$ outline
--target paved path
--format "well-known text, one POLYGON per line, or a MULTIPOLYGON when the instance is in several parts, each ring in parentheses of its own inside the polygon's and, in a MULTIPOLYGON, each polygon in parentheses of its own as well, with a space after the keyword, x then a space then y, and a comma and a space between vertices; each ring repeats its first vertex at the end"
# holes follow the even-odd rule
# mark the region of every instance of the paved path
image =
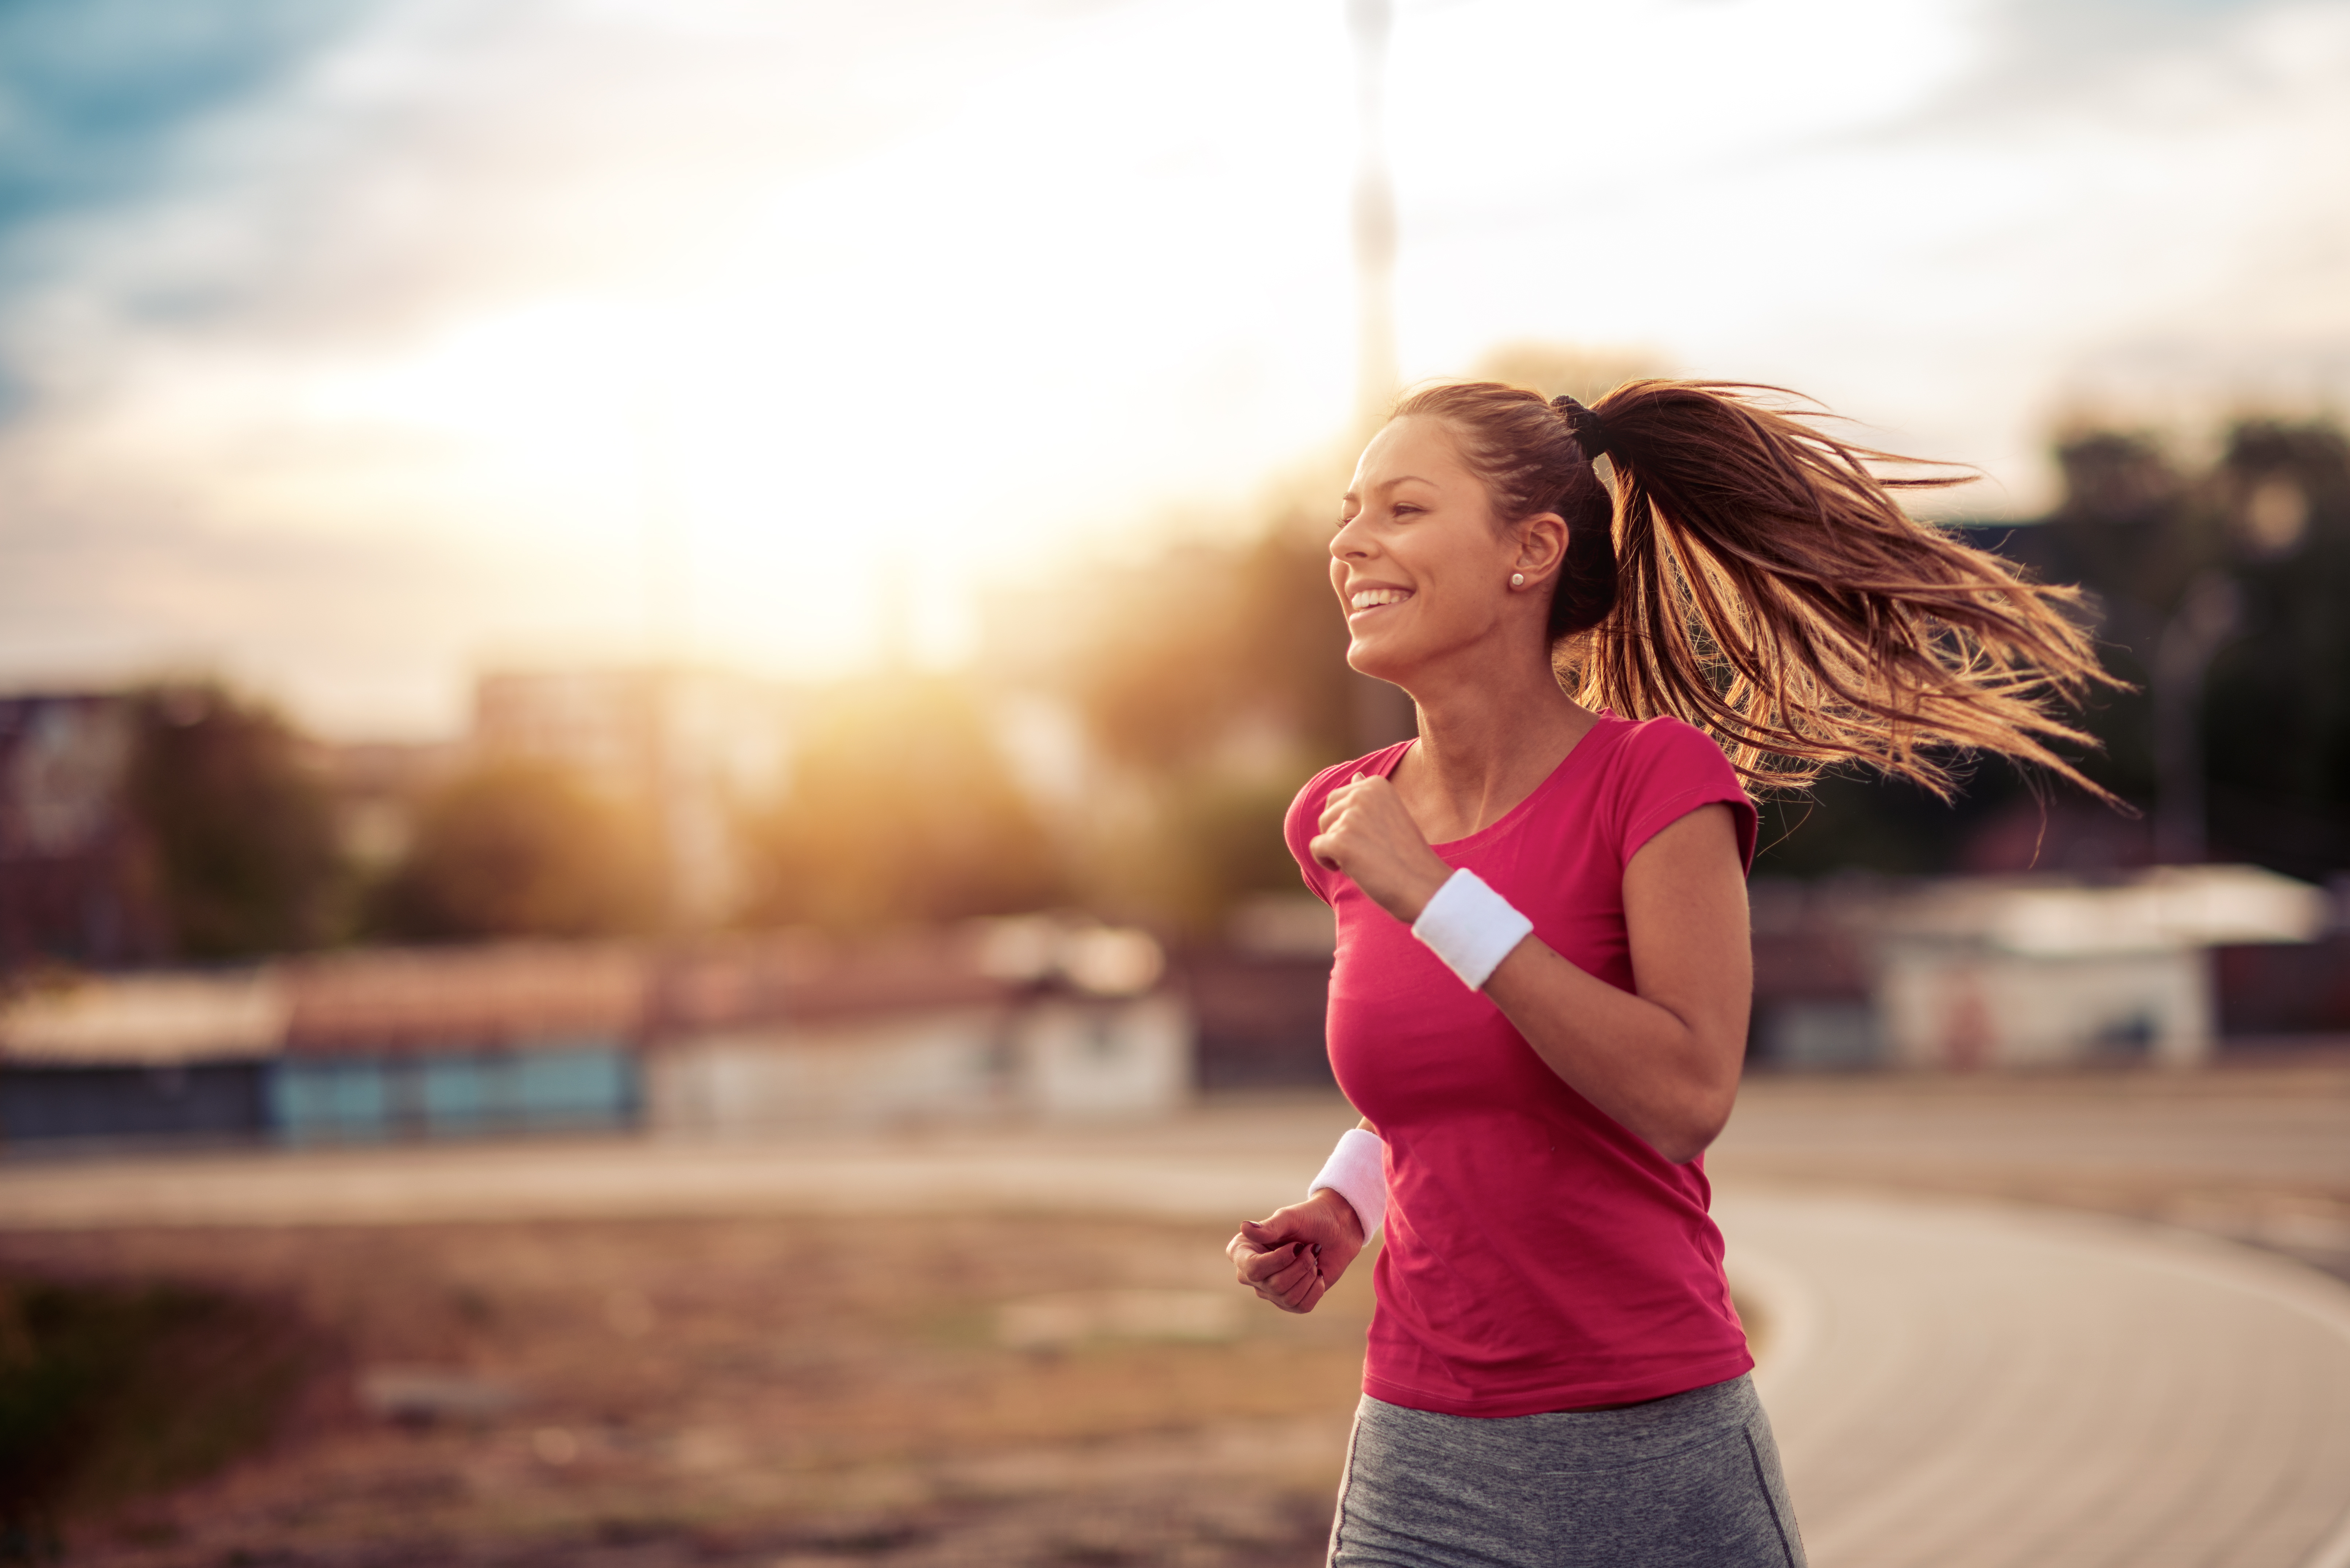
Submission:
POLYGON ((2108 1219, 1973 1204, 1749 1189, 1726 1193, 1719 1206, 1742 1290, 1763 1302, 1771 1334, 1761 1375, 1814 1568, 2350 1568, 2350 1290, 2308 1268, 2210 1238, 2108 1219))
MULTIPOLYGON (((1815 1568, 2350 1568, 2350 1288, 2293 1263, 2209 1238, 2116 1220, 1962 1201, 1850 1196, 1731 1179, 1720 1204, 1742 1290, 1762 1302, 1768 1320, 1763 1378, 1815 1568)), ((1222 1221, 1285 1202, 1348 1117, 1327 1103, 1303 1103, 1115 1133, 994 1133, 934 1138, 728 1146, 619 1142, 0 1167, 0 1224, 17 1228, 140 1224, 345 1223, 806 1210, 1114 1210, 1222 1221)))
POLYGON ((1763 1077, 1747 1082, 1728 1128, 1708 1158, 1717 1173, 1852 1179, 1867 1175, 1913 1185, 1962 1179, 2011 1190, 2136 1187, 2168 1192, 2254 1186, 2350 1195, 2350 1065, 2283 1070, 2053 1076, 1952 1076, 1763 1077))

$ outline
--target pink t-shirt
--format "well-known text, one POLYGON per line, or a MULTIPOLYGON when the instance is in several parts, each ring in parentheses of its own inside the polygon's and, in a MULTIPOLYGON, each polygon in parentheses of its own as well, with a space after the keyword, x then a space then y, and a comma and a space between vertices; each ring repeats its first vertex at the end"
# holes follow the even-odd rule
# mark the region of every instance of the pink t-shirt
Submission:
MULTIPOLYGON (((1366 1363, 1364 1391, 1396 1406, 1462 1416, 1505 1417, 1664 1397, 1734 1377, 1753 1366, 1721 1272, 1722 1239, 1709 1216, 1710 1187, 1700 1162, 1677 1166, 1566 1085, 1484 994, 1471 991, 1348 878, 1316 864, 1307 850, 1328 793, 1357 773, 1390 774, 1413 742, 1316 774, 1289 809, 1286 838, 1310 888, 1336 909, 1338 939, 1326 1016, 1328 1052, 1338 1084, 1385 1140, 1388 1207, 1366 1363)), ((1649 837, 1692 810, 1718 801, 1733 806, 1742 855, 1751 860, 1756 816, 1725 756, 1701 731, 1668 717, 1634 724, 1607 712, 1527 799, 1480 834, 1433 847, 1449 865, 1471 869, 1533 920, 1536 937, 1584 970, 1625 990, 1634 989, 1622 896, 1624 867, 1649 837)))

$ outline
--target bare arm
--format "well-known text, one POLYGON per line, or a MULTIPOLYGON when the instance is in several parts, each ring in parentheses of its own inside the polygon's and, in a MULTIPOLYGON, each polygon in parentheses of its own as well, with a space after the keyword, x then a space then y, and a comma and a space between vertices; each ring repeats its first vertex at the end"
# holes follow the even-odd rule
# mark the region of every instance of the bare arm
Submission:
POLYGON ((1624 897, 1637 992, 1626 992, 1576 967, 1536 939, 1525 939, 1499 966, 1483 988, 1552 1069, 1592 1103, 1679 1164, 1695 1158, 1719 1136, 1732 1109, 1744 1054, 1752 983, 1745 891, 1730 808, 1718 803, 1694 811, 1663 829, 1636 854, 1625 871, 1624 897))
MULTIPOLYGON (((1742 1062, 1752 979, 1745 892, 1730 809, 1715 805, 1700 808, 1661 830, 1637 852, 1625 871, 1624 896, 1636 992, 1625 992, 1573 965, 1534 937, 1525 938, 1495 970, 1483 989, 1549 1066, 1597 1107, 1679 1164, 1697 1158, 1727 1124, 1742 1062)), ((1431 850, 1387 779, 1364 777, 1333 793, 1312 850, 1324 864, 1344 871, 1395 918, 1411 922, 1452 871, 1431 850)))

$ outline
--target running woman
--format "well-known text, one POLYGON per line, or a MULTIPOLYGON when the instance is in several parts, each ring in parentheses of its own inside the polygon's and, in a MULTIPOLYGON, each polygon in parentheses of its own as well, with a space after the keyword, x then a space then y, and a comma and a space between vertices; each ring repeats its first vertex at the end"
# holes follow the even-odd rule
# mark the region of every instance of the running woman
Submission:
POLYGON ((2087 743, 2059 714, 2106 677, 2075 618, 2076 591, 2026 582, 2012 566, 1904 514, 1897 492, 1955 480, 1879 477, 1890 455, 1845 443, 1769 389, 1639 379, 1587 407, 1496 383, 1444 384, 1409 395, 1363 452, 1329 552, 1355 670, 1403 688, 1418 704, 1417 738, 1322 772, 1295 798, 1286 833, 1308 886, 1336 912, 1326 1036, 1336 1078, 1362 1116, 1300 1203, 1243 1226, 1228 1248, 1241 1281, 1285 1311, 1308 1313, 1383 1226, 1363 1386, 1330 1543, 1332 1563, 1403 1568, 1801 1568, 1804 1552, 1722 1269, 1701 1157, 1731 1116, 1746 1042, 1752 974, 1744 881, 1757 831, 1748 791, 1800 786, 1831 765, 1856 763, 1948 794, 1953 758, 2001 754, 2093 789, 2053 747, 2087 743))

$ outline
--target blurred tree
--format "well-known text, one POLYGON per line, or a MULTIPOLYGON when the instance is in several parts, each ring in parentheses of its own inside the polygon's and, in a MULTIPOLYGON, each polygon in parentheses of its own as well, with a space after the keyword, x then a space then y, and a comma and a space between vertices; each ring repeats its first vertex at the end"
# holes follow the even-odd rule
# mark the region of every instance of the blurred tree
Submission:
POLYGON ((136 694, 137 733, 127 796, 151 857, 155 890, 176 954, 194 960, 229 960, 316 947, 335 936, 345 885, 327 793, 305 754, 305 742, 277 712, 211 682, 160 686, 136 694))
POLYGON ((2213 487, 2210 510, 2224 525, 2232 567, 2238 639, 2217 650, 2201 707, 2213 851, 2252 859, 2304 877, 2350 866, 2350 441, 2337 426, 2262 421, 2242 423, 2233 431, 2213 487))
POLYGON ((1351 754, 1353 735, 1350 690, 1357 679, 1344 662, 1347 636, 1329 586, 1326 536, 1336 516, 1335 497, 1327 519, 1313 519, 1300 507, 1284 514, 1253 543, 1237 546, 1188 545, 1125 581, 1105 585, 1095 645, 1067 678, 1094 742, 1108 760, 1146 773, 1167 774, 1201 765, 1236 749, 1259 748, 1268 733, 1326 763, 1351 754))
POLYGON ((1191 780, 1177 797, 1174 827, 1179 840, 1202 881, 1209 917, 1221 918, 1239 896, 1257 892, 1303 892, 1299 872, 1283 836, 1284 818, 1299 785, 1310 775, 1301 769, 1191 780))
POLYGON ((1240 544, 1186 545, 1138 572, 1096 584, 1094 634, 1061 677, 1099 757, 1115 774, 1119 807, 1108 826, 1074 852, 1087 898, 1112 915, 1198 931, 1214 929, 1238 897, 1261 890, 1301 891, 1281 836, 1284 812, 1305 775, 1363 749, 1365 684, 1344 662, 1347 634, 1329 587, 1327 545, 1342 479, 1329 483, 1326 514, 1304 502, 1277 511, 1256 537, 1240 544))
POLYGON ((512 758, 482 764, 448 784, 423 803, 407 854, 378 888, 371 902, 370 933, 393 939, 434 941, 509 937, 586 937, 649 929, 658 922, 659 898, 651 836, 646 825, 552 763, 512 758))
POLYGON ((749 823, 751 892, 743 917, 754 924, 804 923, 840 930, 1036 909, 1061 900, 1065 886, 1053 846, 1008 772, 976 704, 960 684, 945 679, 898 676, 840 688, 811 724, 784 797, 749 823))
POLYGON ((2082 763, 2091 776, 2160 817, 2170 795, 2165 837, 2074 797, 2035 802, 2025 782, 2002 767, 1981 769, 1962 799, 1948 808, 1914 791, 1856 777, 1825 781, 1811 799, 1772 807, 1770 819, 1800 827, 1766 852, 1769 868, 1804 875, 1846 867, 1896 872, 2013 869, 2024 865, 2085 867, 2142 862, 2164 851, 2248 859, 2311 878, 2350 863, 2350 625, 2338 607, 2350 598, 2350 441, 2332 423, 2248 419, 2232 426, 2217 462, 2186 470, 2153 436, 2094 428, 2069 433, 2056 448, 2065 489, 2056 509, 2040 523, 1963 530, 2049 579, 2085 587, 2110 668, 2138 689, 2100 695, 2084 723, 2104 745, 2082 763))

